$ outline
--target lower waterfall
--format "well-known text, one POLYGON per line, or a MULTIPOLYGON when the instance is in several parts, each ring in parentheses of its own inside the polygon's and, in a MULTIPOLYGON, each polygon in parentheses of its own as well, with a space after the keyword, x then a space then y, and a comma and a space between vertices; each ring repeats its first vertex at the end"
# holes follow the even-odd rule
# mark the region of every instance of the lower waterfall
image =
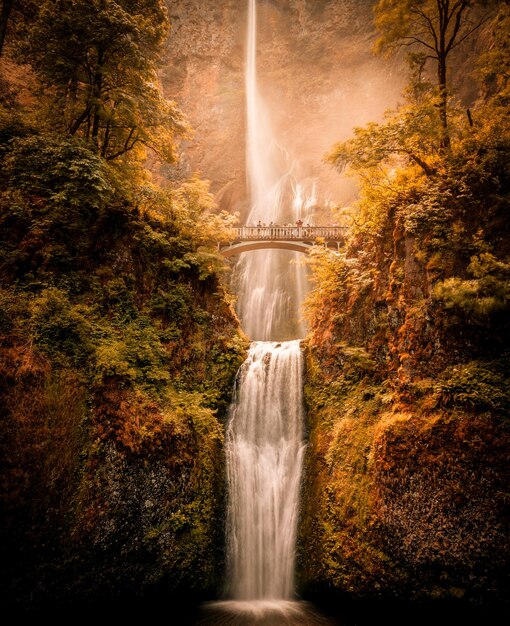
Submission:
POLYGON ((313 606, 296 598, 295 587, 295 559, 301 482, 305 449, 304 430, 303 373, 304 366, 300 340, 281 342, 258 341, 251 344, 246 360, 239 370, 231 406, 225 441, 228 491, 227 526, 227 600, 208 603, 198 626, 326 626, 331 623, 318 613, 313 606))
POLYGON ((302 463, 305 446, 303 436, 302 357, 299 340, 286 342, 253 342, 248 357, 240 371, 231 410, 226 439, 227 471, 229 495, 227 533, 227 549, 229 589, 231 597, 237 600, 292 599, 294 592, 294 560, 302 463))

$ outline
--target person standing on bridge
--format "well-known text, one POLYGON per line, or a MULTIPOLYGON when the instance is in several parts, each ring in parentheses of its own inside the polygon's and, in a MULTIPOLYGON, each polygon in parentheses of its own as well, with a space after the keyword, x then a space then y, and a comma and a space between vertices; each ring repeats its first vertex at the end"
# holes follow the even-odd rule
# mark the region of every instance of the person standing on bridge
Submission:
POLYGON ((298 219, 296 222, 296 226, 300 229, 303 223, 301 219, 298 219))

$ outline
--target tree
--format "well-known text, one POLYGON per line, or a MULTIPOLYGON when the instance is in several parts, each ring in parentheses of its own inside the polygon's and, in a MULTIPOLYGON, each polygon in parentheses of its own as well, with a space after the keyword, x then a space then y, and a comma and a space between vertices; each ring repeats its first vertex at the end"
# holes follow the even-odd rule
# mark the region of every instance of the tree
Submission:
POLYGON ((0 14, 0 57, 2 52, 7 31, 7 27, 10 19, 14 3, 14 0, 3 0, 1 9, 0 14))
POLYGON ((398 112, 389 112, 385 123, 381 124, 372 122, 361 128, 355 128, 353 137, 346 141, 335 144, 326 159, 341 171, 348 165, 360 175, 371 174, 371 168, 390 162, 393 157, 407 160, 419 166, 427 176, 432 176, 435 172, 439 146, 442 138, 437 126, 436 109, 429 103, 409 103, 399 108, 398 112))
POLYGON ((20 18, 25 24, 36 12, 36 3, 32 0, 2 0, 0 12, 0 56, 2 56, 8 32, 14 26, 14 31, 19 30, 18 25, 20 18))
POLYGON ((53 126, 56 122, 71 135, 81 137, 94 145, 101 156, 108 160, 116 159, 142 145, 154 150, 165 160, 173 160, 173 136, 186 130, 184 119, 176 104, 164 99, 158 84, 156 66, 169 25, 165 2, 161 0, 60 0, 43 2, 37 17, 28 30, 26 41, 21 47, 22 60, 30 62, 38 74, 40 82, 49 95, 50 119, 53 126))
POLYGON ((442 134, 441 147, 448 150, 450 143, 447 108, 448 96, 448 67, 450 54, 486 21, 489 17, 476 17, 472 8, 476 3, 472 0, 380 0, 375 7, 375 24, 380 36, 376 43, 376 51, 391 53, 403 47, 408 47, 421 51, 423 61, 432 60, 435 64, 438 95, 438 107, 442 134))

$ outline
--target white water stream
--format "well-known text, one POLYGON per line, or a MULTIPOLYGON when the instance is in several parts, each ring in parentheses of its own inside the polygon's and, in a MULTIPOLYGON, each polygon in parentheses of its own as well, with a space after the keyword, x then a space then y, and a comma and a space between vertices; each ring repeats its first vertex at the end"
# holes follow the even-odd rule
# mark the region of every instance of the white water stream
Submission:
MULTIPOLYGON (((272 250, 243 253, 236 267, 238 311, 243 329, 253 341, 247 359, 239 371, 226 434, 226 452, 228 487, 227 532, 227 585, 228 601, 212 603, 208 619, 202 623, 240 626, 286 624, 294 626, 326 623, 305 603, 295 601, 295 559, 301 477, 304 451, 303 361, 300 342, 306 331, 300 317, 300 310, 307 286, 305 268, 298 262, 299 254, 272 250)), ((314 189, 308 198, 290 171, 282 167, 284 152, 272 133, 269 115, 258 89, 256 66, 257 38, 257 0, 248 0, 248 20, 246 74, 247 132, 247 171, 251 194, 251 208, 247 224, 293 221, 307 218, 304 213, 314 199, 314 189)))
MULTIPOLYGON (((238 312, 245 332, 255 341, 239 374, 226 437, 227 466, 229 494, 227 544, 229 594, 236 600, 291 600, 294 592, 294 566, 300 479, 304 447, 303 440, 302 358, 299 340, 278 343, 270 341, 283 335, 302 336, 304 329, 296 320, 304 289, 304 269, 272 249, 257 253, 245 253, 240 263, 238 290, 239 296, 238 312)), ((277 165, 279 148, 272 132, 269 116, 257 85, 257 0, 248 0, 248 18, 246 68, 247 141, 247 171, 251 194, 251 211, 247 223, 277 223, 281 219, 287 173, 278 171, 277 165)))
MULTIPOLYGON (((305 291, 306 277, 304 267, 297 263, 297 252, 290 256, 275 250, 265 250, 258 253, 245 253, 238 264, 238 312, 244 331, 253 339, 247 360, 239 371, 226 434, 226 450, 228 489, 227 534, 227 571, 231 612, 261 611, 266 616, 276 611, 279 620, 292 619, 294 624, 303 607, 294 601, 295 554, 302 466, 305 447, 303 436, 303 362, 299 337, 306 333, 298 315, 305 291)), ((293 219, 298 219, 305 203, 300 185, 291 186, 293 194, 289 195, 289 172, 279 171, 277 165, 281 151, 273 135, 267 110, 258 90, 256 66, 257 36, 257 0, 249 0, 248 19, 246 77, 247 126, 247 170, 251 193, 251 211, 247 222, 281 223, 285 211, 293 210, 293 219)))
MULTIPOLYGON (((307 196, 302 185, 297 182, 292 173, 295 164, 274 135, 267 107, 260 93, 257 78, 257 0, 248 0, 248 23, 245 82, 247 135, 246 140, 246 166, 251 198, 251 208, 247 220, 247 225, 254 225, 259 221, 266 224, 295 224, 297 219, 308 220, 307 210, 315 200, 315 188, 307 196)), ((301 306, 307 290, 307 278, 300 253, 275 250, 263 250, 241 254, 235 269, 236 290, 238 294, 237 310, 245 331, 250 338, 262 341, 291 339, 306 335, 306 329, 301 314, 301 306)))
POLYGON ((253 344, 238 377, 238 388, 233 401, 226 441, 229 494, 228 527, 228 546, 230 593, 236 600, 292 599, 294 591, 294 561, 301 472, 304 449, 303 436, 302 359, 299 341, 279 343, 257 342, 253 344))

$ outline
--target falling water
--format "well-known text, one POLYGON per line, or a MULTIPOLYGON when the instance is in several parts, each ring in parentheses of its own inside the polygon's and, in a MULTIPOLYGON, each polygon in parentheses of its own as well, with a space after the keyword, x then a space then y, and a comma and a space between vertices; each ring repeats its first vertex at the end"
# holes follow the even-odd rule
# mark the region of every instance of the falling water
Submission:
MULTIPOLYGON (((248 358, 239 373, 237 391, 232 403, 226 442, 229 495, 227 549, 230 594, 236 601, 291 600, 294 587, 294 558, 301 466, 304 447, 302 439, 303 408, 302 393, 302 360, 299 340, 276 343, 277 335, 286 332, 299 337, 302 327, 284 329, 282 322, 291 316, 290 308, 302 281, 298 265, 292 266, 275 251, 263 251, 261 255, 248 252, 240 262, 239 311, 241 322, 248 335, 257 341, 252 344, 248 358), (299 286, 289 294, 289 282, 299 286)), ((256 67, 257 11, 256 0, 249 0, 246 71, 247 130, 247 170, 250 183, 252 208, 248 221, 276 222, 280 216, 285 186, 277 165, 281 150, 274 139, 267 110, 258 90, 256 67)))
MULTIPOLYGON (((257 0, 249 0, 245 88, 246 92, 247 130, 246 165, 251 197, 251 209, 246 223, 255 225, 259 220, 263 223, 294 223, 298 219, 306 219, 307 200, 303 196, 303 187, 296 184, 292 171, 294 164, 284 148, 277 140, 271 127, 271 122, 267 108, 258 88, 256 56, 257 46, 257 0)), ((241 255, 235 271, 238 296, 237 309, 245 331, 252 339, 264 341, 275 339, 280 340, 304 336, 306 329, 300 315, 301 305, 307 290, 306 270, 301 263, 300 254, 275 250, 265 250, 241 255)))
POLYGON ((227 473, 229 490, 227 524, 228 589, 230 600, 211 603, 204 607, 199 626, 331 626, 331 622, 318 613, 310 603, 295 600, 294 584, 295 550, 298 518, 300 482, 305 446, 303 431, 304 416, 302 383, 303 363, 300 340, 283 342, 252 342, 247 359, 239 371, 226 436, 227 473))
MULTIPOLYGON (((298 519, 300 483, 305 444, 303 434, 302 352, 299 337, 304 336, 304 328, 296 316, 305 292, 305 269, 275 251, 245 253, 238 265, 238 310, 243 329, 253 339, 247 359, 239 371, 226 434, 226 445, 228 488, 227 539, 228 593, 230 600, 212 605, 212 620, 199 623, 240 625, 249 624, 323 624, 308 605, 294 600, 295 549, 298 519)), ((286 152, 275 142, 266 108, 257 88, 256 69, 256 0, 249 0, 246 78, 247 110, 247 168, 251 191, 252 209, 247 222, 279 222, 290 209, 294 219, 299 218, 308 201, 303 188, 279 167, 286 152)))
POLYGON ((238 600, 292 599, 294 589, 294 558, 301 470, 304 449, 303 438, 302 360, 299 340, 281 343, 259 342, 252 344, 248 357, 240 372, 238 390, 233 402, 226 443, 229 491, 228 540, 231 595, 238 600))

